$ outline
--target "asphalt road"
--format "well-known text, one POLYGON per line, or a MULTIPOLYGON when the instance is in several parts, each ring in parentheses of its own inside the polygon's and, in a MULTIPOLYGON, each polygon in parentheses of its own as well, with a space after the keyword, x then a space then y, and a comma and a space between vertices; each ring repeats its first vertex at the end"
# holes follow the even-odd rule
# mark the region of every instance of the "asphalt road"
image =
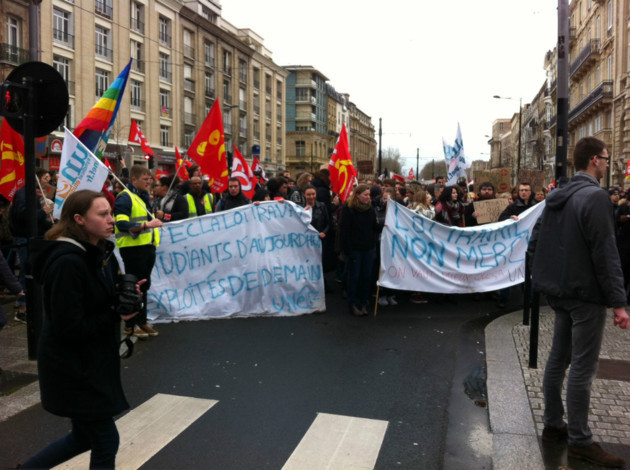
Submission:
MULTIPOLYGON (((138 342, 133 357, 123 361, 123 382, 132 409, 160 393, 219 400, 216 404, 140 467, 148 469, 207 468, 282 468, 319 412, 385 421, 388 427, 374 468, 491 468, 490 442, 486 409, 474 404, 483 404, 482 390, 484 357, 483 327, 499 314, 492 300, 473 301, 472 296, 448 296, 449 303, 409 304, 407 292, 398 294, 399 306, 379 307, 379 315, 359 318, 349 315, 338 285, 333 285, 333 292, 327 295, 327 313, 285 318, 255 318, 190 322, 157 325, 161 336, 138 342), (469 384, 466 395, 464 381, 469 384)), ((38 405, 0 424, 0 468, 12 467, 69 429, 69 421, 49 415, 38 405)))

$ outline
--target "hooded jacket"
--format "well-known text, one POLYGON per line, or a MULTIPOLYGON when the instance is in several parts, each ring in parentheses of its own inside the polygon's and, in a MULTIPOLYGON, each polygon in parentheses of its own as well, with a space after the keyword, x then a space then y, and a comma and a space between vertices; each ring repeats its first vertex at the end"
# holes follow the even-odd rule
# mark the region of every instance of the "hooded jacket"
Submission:
POLYGON ((33 253, 34 279, 43 286, 44 316, 38 347, 38 364, 41 398, 44 409, 56 415, 80 419, 100 419, 116 415, 127 409, 128 405, 121 384, 119 347, 120 339, 120 318, 115 309, 115 285, 118 269, 111 242, 107 242, 107 249, 84 242, 61 238, 56 241, 39 240, 34 243, 33 253))
POLYGON ((626 305, 626 298, 620 261, 615 241, 614 223, 612 209, 607 192, 599 186, 597 180, 588 174, 578 172, 567 185, 550 193, 546 200, 546 206, 536 229, 530 241, 529 252, 532 257, 532 282, 535 289, 541 292, 558 298, 579 300, 585 302, 614 307, 620 307, 626 305))

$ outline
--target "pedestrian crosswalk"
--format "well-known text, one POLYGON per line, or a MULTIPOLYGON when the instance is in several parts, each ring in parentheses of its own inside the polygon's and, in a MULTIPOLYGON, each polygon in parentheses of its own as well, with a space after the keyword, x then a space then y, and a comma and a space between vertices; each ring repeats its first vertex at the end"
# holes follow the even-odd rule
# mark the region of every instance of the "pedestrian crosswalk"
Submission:
MULTIPOLYGON (((375 465, 388 425, 387 421, 321 413, 319 413, 299 443, 282 468, 287 470, 292 469, 315 468, 373 469, 375 465)), ((164 394, 158 394, 120 418, 117 422, 120 438, 120 446, 116 460, 117 469, 134 470, 139 468, 215 405, 219 402, 214 400, 164 394)), ((89 453, 84 453, 55 468, 65 470, 89 468, 89 453)))

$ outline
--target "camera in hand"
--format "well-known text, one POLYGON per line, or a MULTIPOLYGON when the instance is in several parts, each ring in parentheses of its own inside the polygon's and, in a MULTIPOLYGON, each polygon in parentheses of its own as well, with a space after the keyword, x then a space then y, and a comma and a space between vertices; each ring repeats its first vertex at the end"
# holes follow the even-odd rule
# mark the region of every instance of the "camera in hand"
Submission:
POLYGON ((126 274, 121 277, 118 289, 117 296, 117 305, 116 310, 119 315, 130 315, 141 310, 143 305, 142 296, 136 292, 136 285, 138 281, 137 277, 132 274, 126 274))

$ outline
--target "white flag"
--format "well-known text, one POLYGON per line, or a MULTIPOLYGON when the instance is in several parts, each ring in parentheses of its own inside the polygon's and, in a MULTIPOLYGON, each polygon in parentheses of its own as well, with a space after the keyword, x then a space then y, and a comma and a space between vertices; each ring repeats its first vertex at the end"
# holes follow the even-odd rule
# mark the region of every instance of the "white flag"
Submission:
POLYGON ((106 179, 108 172, 107 167, 91 152, 87 148, 81 141, 76 138, 72 132, 65 128, 65 135, 63 149, 60 163, 53 215, 54 218, 60 218, 62 206, 69 195, 78 190, 91 190, 100 192, 106 179))
POLYGON ((466 159, 464 151, 463 141, 459 124, 458 122, 457 134, 454 145, 449 145, 443 140, 443 145, 446 164, 448 168, 448 172, 446 184, 448 186, 456 184, 459 177, 463 177, 467 178, 466 171, 471 165, 466 159))

